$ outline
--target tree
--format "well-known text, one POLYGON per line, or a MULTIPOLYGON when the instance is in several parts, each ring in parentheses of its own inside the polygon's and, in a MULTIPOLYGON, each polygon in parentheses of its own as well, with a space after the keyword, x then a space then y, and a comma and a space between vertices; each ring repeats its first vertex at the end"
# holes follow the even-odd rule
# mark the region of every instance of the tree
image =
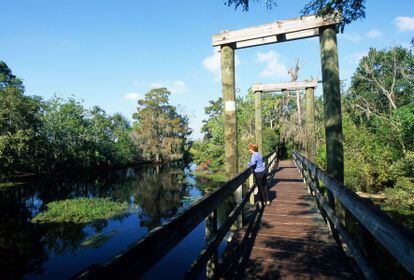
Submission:
MULTIPOLYGON (((304 15, 308 15, 314 13, 319 16, 324 16, 337 13, 341 14, 342 22, 342 30, 345 25, 350 23, 358 19, 365 18, 365 0, 311 0, 303 9, 301 12, 304 15)), ((249 11, 249 4, 253 2, 260 2, 260 0, 224 0, 225 4, 229 6, 234 6, 236 10, 238 7, 242 7, 243 11, 249 11)), ((278 5, 276 0, 264 0, 265 6, 269 9, 278 5)))
POLYGON ((24 87, 22 81, 12 74, 12 72, 4 62, 0 61, 0 173, 4 175, 17 170, 23 171, 24 169, 33 171, 33 155, 37 155, 37 149, 39 138, 39 129, 41 125, 40 118, 42 110, 42 103, 41 98, 37 97, 24 96, 24 87))
POLYGON ((178 114, 176 108, 169 104, 169 98, 170 92, 165 88, 152 89, 152 90, 146 94, 144 99, 138 100, 137 113, 134 113, 133 117, 136 121, 133 131, 134 138, 138 146, 142 151, 143 158, 147 160, 154 160, 157 162, 182 159, 184 155, 184 150, 188 137, 191 133, 188 123, 188 117, 178 114))

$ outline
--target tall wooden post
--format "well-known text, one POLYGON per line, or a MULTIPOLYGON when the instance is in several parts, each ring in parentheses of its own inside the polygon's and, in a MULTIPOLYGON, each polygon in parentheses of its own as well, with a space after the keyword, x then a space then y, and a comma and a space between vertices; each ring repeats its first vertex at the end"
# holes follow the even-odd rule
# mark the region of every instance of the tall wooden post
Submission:
MULTIPOLYGON (((323 86, 324 108, 324 119, 326 139, 327 167, 327 173, 332 176, 337 180, 342 183, 344 182, 344 165, 343 142, 342 125, 340 84, 339 75, 338 56, 336 32, 336 27, 333 25, 320 27, 320 45, 323 86)), ((345 225, 346 216, 346 212, 338 200, 334 199, 332 193, 328 191, 328 199, 331 205, 335 210, 345 225)))
POLYGON ((256 144, 259 145, 259 151, 263 156, 263 137, 262 116, 262 92, 260 91, 256 91, 255 94, 255 132, 256 144))
POLYGON ((336 33, 336 27, 333 25, 320 28, 320 44, 322 69, 323 87, 325 127, 326 139, 327 161, 327 173, 331 175, 338 181, 343 182, 344 178, 344 167, 343 144, 341 106, 340 83, 339 76, 338 55, 336 33))
POLYGON ((306 153, 309 160, 314 161, 315 157, 316 144, 315 127, 315 105, 314 92, 314 88, 306 88, 306 153))
MULTIPOLYGON (((236 99, 235 90, 235 45, 221 45, 221 61, 222 83, 222 89, 224 105, 224 118, 225 150, 225 172, 227 179, 233 178, 238 172, 238 160, 237 137, 236 99)), ((240 203, 242 200, 242 186, 238 187, 234 193, 234 199, 235 203, 240 203)), ((242 227, 242 215, 240 215, 236 221, 235 228, 239 228, 242 227)))
POLYGON ((238 172, 238 162, 237 139, 236 101, 235 97, 235 50, 233 45, 221 45, 221 61, 222 83, 222 90, 224 105, 224 113, 225 153, 225 172, 228 179, 234 177, 238 172))

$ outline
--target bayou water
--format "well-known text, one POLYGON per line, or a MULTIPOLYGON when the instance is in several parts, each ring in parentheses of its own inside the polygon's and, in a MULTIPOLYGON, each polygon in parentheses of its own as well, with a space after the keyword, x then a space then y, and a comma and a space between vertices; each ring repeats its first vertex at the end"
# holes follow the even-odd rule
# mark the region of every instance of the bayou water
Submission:
MULTIPOLYGON (((205 194, 207 190, 217 187, 217 183, 206 181, 192 175, 193 165, 186 166, 179 164, 165 166, 150 165, 84 176, 70 177, 47 177, 37 178, 31 182, 20 186, 4 188, 0 190, 1 213, 0 218, 0 262, 2 273, 8 279, 67 279, 94 264, 108 261, 129 246, 143 237, 151 230, 176 216, 205 194), (128 202, 131 207, 127 212, 120 216, 87 224, 59 223, 48 223, 42 224, 32 223, 31 219, 41 211, 45 211, 45 206, 48 202, 76 197, 108 197, 115 201, 128 202)), ((205 245, 205 223, 203 222, 196 228, 149 272, 143 278, 156 279, 164 278, 167 270, 169 279, 182 278, 189 266, 205 245)))

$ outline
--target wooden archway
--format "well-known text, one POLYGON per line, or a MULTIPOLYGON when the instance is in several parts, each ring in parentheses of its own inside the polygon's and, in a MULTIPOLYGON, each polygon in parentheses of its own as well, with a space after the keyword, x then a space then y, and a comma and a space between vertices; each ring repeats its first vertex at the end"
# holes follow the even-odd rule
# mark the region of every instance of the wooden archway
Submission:
POLYGON ((333 16, 324 18, 313 16, 308 16, 293 19, 278 21, 268 24, 231 31, 224 31, 212 37, 212 45, 220 47, 221 57, 222 89, 225 117, 225 171, 228 178, 235 176, 238 172, 237 133, 235 86, 235 50, 238 49, 307 38, 319 36, 320 40, 320 46, 323 86, 324 108, 327 155, 327 173, 343 183, 344 174, 342 125, 340 87, 336 33, 339 19, 333 16))
POLYGON ((306 133, 305 146, 307 158, 313 161, 316 147, 315 132, 315 108, 314 91, 318 83, 315 79, 311 81, 292 82, 261 84, 253 84, 251 89, 255 94, 255 132, 256 142, 261 148, 263 145, 262 108, 261 102, 262 98, 262 93, 267 92, 276 92, 280 91, 282 92, 289 91, 304 90, 306 93, 306 124, 305 131, 306 133))

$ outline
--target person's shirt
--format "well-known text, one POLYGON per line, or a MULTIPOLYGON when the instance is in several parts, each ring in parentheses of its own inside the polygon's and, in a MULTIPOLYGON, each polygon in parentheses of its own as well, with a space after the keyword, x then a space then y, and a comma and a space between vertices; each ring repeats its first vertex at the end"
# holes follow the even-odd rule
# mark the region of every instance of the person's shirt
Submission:
POLYGON ((249 167, 254 165, 255 163, 256 165, 256 167, 254 171, 256 173, 260 172, 264 172, 265 170, 265 165, 263 161, 263 159, 260 153, 258 152, 254 152, 251 157, 251 160, 248 165, 249 165, 249 167))

